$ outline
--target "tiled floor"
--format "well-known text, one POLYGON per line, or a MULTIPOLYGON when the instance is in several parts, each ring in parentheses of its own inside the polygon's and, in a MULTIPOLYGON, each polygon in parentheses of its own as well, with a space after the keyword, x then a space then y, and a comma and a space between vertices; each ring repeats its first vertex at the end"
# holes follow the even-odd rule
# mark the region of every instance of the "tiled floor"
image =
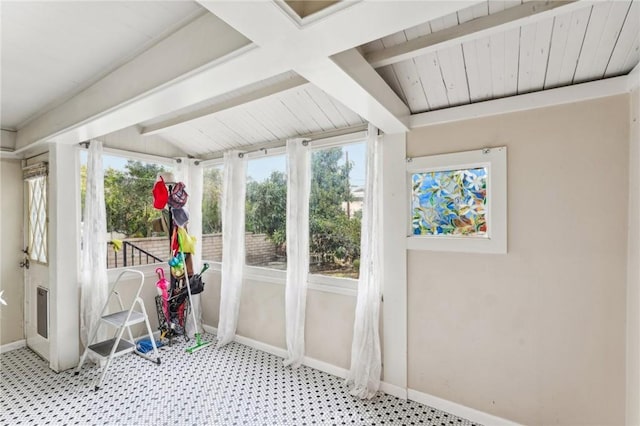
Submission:
MULTIPOLYGON (((0 354, 0 425, 28 424, 35 425, 57 424, 104 425, 326 425, 407 425, 418 424, 444 426, 455 425, 472 426, 471 422, 411 401, 404 401, 382 393, 371 400, 363 401, 351 396, 340 378, 303 366, 296 370, 283 367, 281 358, 234 342, 217 351, 212 345, 192 354, 185 353, 185 349, 189 344, 177 339, 172 347, 162 349, 160 366, 133 354, 115 358, 100 391, 93 392, 93 381, 99 374, 98 368, 88 361, 78 376, 74 376, 72 370, 57 374, 51 371, 43 360, 26 348, 0 354)), ((204 340, 215 341, 215 336, 207 334, 204 340)))

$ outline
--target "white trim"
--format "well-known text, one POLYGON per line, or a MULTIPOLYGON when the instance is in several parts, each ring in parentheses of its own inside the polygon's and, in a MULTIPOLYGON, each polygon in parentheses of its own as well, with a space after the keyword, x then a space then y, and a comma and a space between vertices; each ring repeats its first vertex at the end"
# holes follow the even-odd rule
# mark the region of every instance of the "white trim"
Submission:
MULTIPOLYGON (((341 278, 324 276, 317 274, 310 274, 308 281, 308 290, 337 294, 354 297, 357 295, 357 286, 358 280, 347 278, 341 278)), ((245 266, 244 273, 244 279, 250 281, 280 285, 284 286, 286 282, 286 271, 253 266, 245 266)), ((202 260, 210 265, 209 270, 215 272, 221 272, 221 263, 207 260, 202 260)))
POLYGON ((130 151, 119 149, 109 148, 105 147, 103 150, 106 155, 119 156, 117 157, 129 158, 142 161, 155 163, 162 164, 175 167, 177 163, 177 159, 171 158, 163 157, 155 155, 130 151))
POLYGON ((26 340, 22 339, 17 341, 6 344, 0 346, 0 353, 3 353, 26 347, 26 340))
POLYGON ((464 120, 480 118, 509 113, 523 111, 612 96, 629 92, 629 76, 621 76, 612 78, 568 86, 515 96, 470 104, 434 111, 411 115, 409 125, 411 129, 464 120))
POLYGON ((626 77, 628 80, 628 91, 632 91, 637 88, 640 87, 640 63, 639 63, 628 73, 626 77))
POLYGON ((464 418, 476 423, 495 426, 519 426, 520 424, 510 420, 506 419, 478 410, 444 399, 414 390, 408 388, 408 399, 455 415, 459 417, 464 418))
POLYGON ((404 400, 408 399, 407 389, 382 381, 380 384, 380 391, 381 391, 389 395, 391 395, 404 400))
POLYGON ((311 139, 310 138, 311 150, 325 149, 333 147, 342 146, 354 143, 360 142, 364 142, 367 136, 367 131, 362 130, 357 132, 323 138, 311 139))
MULTIPOLYGON (((104 154, 129 159, 131 159, 160 164, 175 167, 177 163, 177 159, 132 151, 125 150, 105 147, 103 149, 104 154)), ((86 151, 89 149, 82 146, 78 146, 78 150, 86 151)), ((96 138, 96 140, 100 140, 100 138, 96 138)))
POLYGON ((357 295, 357 289, 353 286, 349 285, 348 287, 331 284, 326 284, 308 281, 308 290, 330 293, 338 294, 347 296, 356 297, 357 295))
POLYGON ((507 147, 496 147, 484 149, 448 154, 427 156, 413 159, 407 163, 407 184, 408 198, 407 231, 406 248, 412 250, 422 250, 468 252, 492 253, 503 254, 507 253, 507 147), (422 236, 412 235, 411 188, 411 173, 425 172, 430 171, 463 169, 474 167, 487 167, 487 203, 486 208, 487 230, 487 237, 445 236, 440 235, 428 236, 422 236))
POLYGON ((223 166, 224 162, 224 158, 222 157, 218 157, 220 158, 216 158, 200 161, 198 164, 204 168, 209 167, 214 167, 223 166))
POLYGON ((319 360, 304 355, 302 364, 309 367, 332 375, 346 380, 348 374, 348 370, 320 360, 319 360))

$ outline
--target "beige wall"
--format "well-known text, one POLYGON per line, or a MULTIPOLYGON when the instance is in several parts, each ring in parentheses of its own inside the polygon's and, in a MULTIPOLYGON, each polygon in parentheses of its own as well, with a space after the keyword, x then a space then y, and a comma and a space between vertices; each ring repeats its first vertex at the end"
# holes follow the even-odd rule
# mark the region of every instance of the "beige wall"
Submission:
POLYGON ((599 100, 423 128, 409 133, 407 152, 412 157, 507 145, 508 149, 508 255, 493 255, 414 251, 408 255, 408 358, 409 388, 522 423, 546 425, 623 424, 625 413, 625 303, 626 281, 629 112, 627 95, 599 100))
POLYGON ((0 305, 0 346, 24 339, 23 308, 24 302, 22 270, 18 266, 23 257, 21 251, 23 247, 22 225, 23 221, 23 190, 21 166, 20 161, 3 159, 0 162, 0 216, 0 263, 1 267, 0 278, 0 290, 3 291, 2 296, 7 305, 0 305))
MULTIPOLYGON (((349 369, 351 346, 356 297, 313 290, 309 290, 307 296, 305 336, 305 355, 314 359, 328 363, 340 368, 349 369)), ((246 279, 243 285, 237 330, 236 334, 286 350, 285 331, 285 310, 284 306, 285 290, 284 282, 280 283, 263 282, 253 279, 246 279)), ((202 298, 203 323, 217 328, 218 322, 220 295, 220 272, 212 271, 206 275, 206 283, 202 298)))
POLYGON ((629 206, 629 228, 627 292, 627 403, 627 425, 640 425, 640 89, 636 88, 632 93, 630 99, 630 140, 629 165, 630 169, 629 206))

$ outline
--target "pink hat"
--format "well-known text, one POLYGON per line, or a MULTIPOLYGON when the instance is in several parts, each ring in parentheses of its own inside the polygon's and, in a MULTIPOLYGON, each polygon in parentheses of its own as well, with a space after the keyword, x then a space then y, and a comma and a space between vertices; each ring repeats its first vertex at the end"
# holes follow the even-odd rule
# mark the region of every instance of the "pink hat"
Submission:
POLYGON ((162 210, 166 206, 168 199, 169 194, 163 178, 160 175, 158 182, 157 180, 154 186, 152 192, 154 199, 153 206, 157 209, 162 210))

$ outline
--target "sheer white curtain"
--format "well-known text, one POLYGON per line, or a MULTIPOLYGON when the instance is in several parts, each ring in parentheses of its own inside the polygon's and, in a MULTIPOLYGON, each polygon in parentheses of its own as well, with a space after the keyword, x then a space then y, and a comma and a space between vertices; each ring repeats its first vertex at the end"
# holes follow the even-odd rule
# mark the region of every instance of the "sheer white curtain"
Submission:
MULTIPOLYGON (((89 145, 87 162, 85 202, 82 232, 81 271, 80 281, 81 293, 81 316, 80 332, 83 345, 87 345, 90 334, 96 326, 108 295, 107 265, 106 261, 107 245, 106 213, 104 193, 104 178, 102 158, 103 149, 102 142, 94 140, 89 145)), ((98 341, 104 340, 107 336, 101 331, 102 335, 97 336, 98 341)))
POLYGON ((287 205, 286 228, 287 266, 285 301, 285 313, 287 356, 284 364, 296 368, 301 365, 304 355, 304 337, 307 281, 309 270, 309 205, 310 183, 310 148, 304 144, 302 139, 287 140, 287 205))
POLYGON ((380 295, 382 271, 381 266, 382 262, 381 227, 381 170, 380 145, 377 128, 369 124, 367 142, 367 161, 365 190, 362 214, 360 270, 351 358, 351 366, 347 378, 347 382, 352 385, 351 394, 361 398, 370 398, 374 396, 379 388, 381 371, 381 354, 379 332, 380 295))
POLYGON ((221 297, 220 301, 217 348, 221 347, 232 341, 235 337, 243 279, 243 272, 245 257, 245 216, 246 170, 247 164, 245 155, 241 157, 237 151, 229 151, 224 154, 223 190, 222 203, 222 224, 223 244, 221 282, 221 297))
MULTIPOLYGON (((196 245, 195 252, 192 256, 193 272, 194 274, 199 272, 202 266, 202 227, 203 169, 195 160, 187 158, 181 158, 180 161, 174 169, 176 181, 184 183, 186 190, 189 195, 185 207, 189 213, 188 233, 196 238, 196 245)), ((187 316, 185 328, 187 335, 193 337, 196 332, 203 333, 202 321, 201 294, 192 295, 192 305, 197 323, 197 330, 193 323, 193 315, 187 316)))

